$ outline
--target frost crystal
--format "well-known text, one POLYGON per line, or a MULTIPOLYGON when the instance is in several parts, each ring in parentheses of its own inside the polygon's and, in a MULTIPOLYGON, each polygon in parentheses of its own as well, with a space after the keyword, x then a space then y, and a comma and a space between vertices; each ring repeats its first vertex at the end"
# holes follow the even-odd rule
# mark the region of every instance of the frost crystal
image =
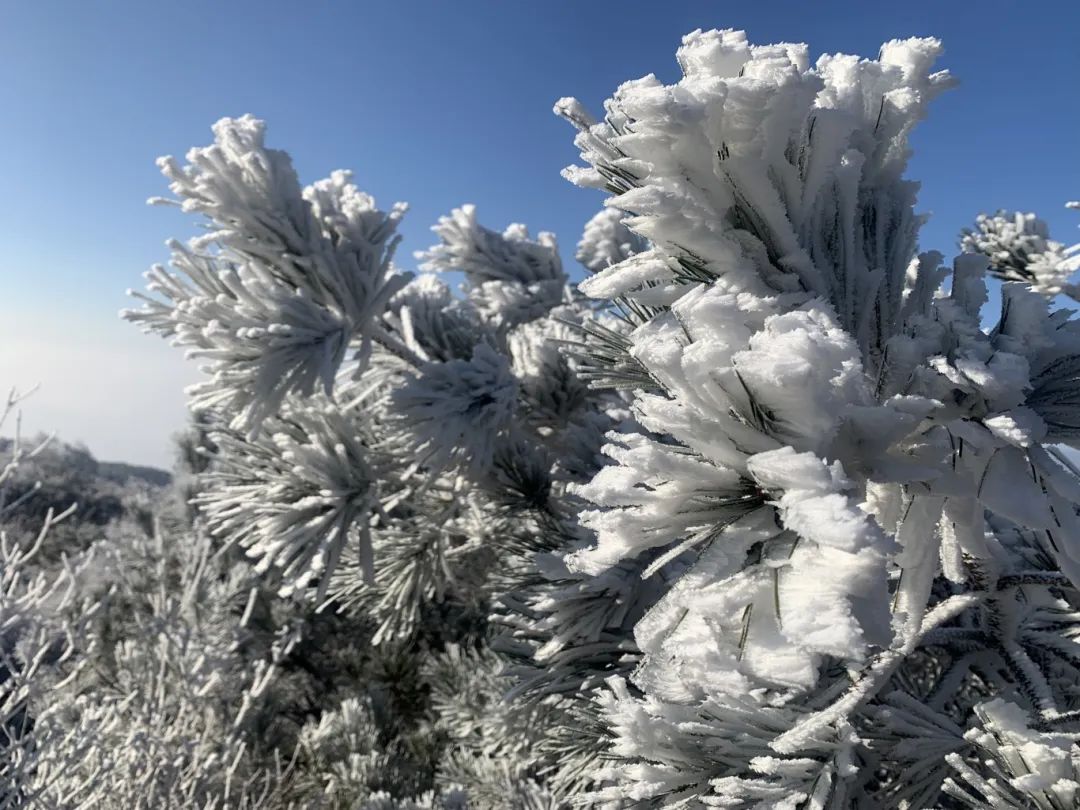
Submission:
POLYGON ((622 261, 646 249, 646 242, 629 229, 625 223, 625 214, 613 208, 607 208, 602 210, 586 223, 583 234, 577 246, 576 258, 588 269, 597 272, 622 261))

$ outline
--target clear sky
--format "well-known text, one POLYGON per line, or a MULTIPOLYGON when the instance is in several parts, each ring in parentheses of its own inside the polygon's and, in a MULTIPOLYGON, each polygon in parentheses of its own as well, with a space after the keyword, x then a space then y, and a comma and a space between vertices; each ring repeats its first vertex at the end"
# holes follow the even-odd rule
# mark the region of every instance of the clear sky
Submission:
POLYGON ((678 77, 674 53, 682 34, 699 27, 745 27, 753 42, 806 41, 814 54, 839 51, 874 56, 883 40, 916 35, 938 35, 947 47, 943 62, 962 82, 941 100, 916 136, 911 176, 922 181, 921 209, 934 215, 923 234, 923 247, 952 251, 956 232, 981 210, 1008 207, 1039 211, 1061 241, 1074 241, 1080 219, 1061 205, 1080 196, 1080 47, 1080 3, 995 0, 756 2, 417 1, 303 0, 0 1, 0 332, 0 387, 43 385, 25 407, 25 425, 84 442, 101 458, 169 465, 169 434, 184 423, 182 387, 196 376, 175 350, 116 319, 126 288, 141 286, 143 270, 166 257, 165 238, 191 236, 194 226, 173 210, 144 206, 145 198, 167 192, 153 158, 207 143, 214 120, 250 112, 269 121, 271 145, 290 150, 304 183, 345 167, 382 203, 409 201, 402 258, 430 244, 428 229, 438 216, 465 202, 476 202, 482 222, 500 229, 513 220, 558 233, 568 263, 583 222, 600 207, 601 195, 569 186, 558 171, 576 158, 570 128, 550 113, 557 97, 574 94, 596 111, 620 82, 652 72, 668 82, 678 77))

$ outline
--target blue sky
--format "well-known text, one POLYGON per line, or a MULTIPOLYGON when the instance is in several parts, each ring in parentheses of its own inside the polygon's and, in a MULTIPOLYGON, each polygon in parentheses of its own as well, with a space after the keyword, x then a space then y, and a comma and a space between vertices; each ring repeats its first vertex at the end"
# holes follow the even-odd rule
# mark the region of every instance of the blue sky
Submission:
POLYGON ((383 203, 409 201, 402 258, 431 243, 428 229, 438 216, 465 202, 476 202, 482 222, 498 229, 515 220, 558 234, 568 262, 583 222, 600 207, 601 197, 563 182, 558 171, 576 158, 570 128, 550 113, 559 96, 576 95, 595 111, 621 81, 652 72, 668 82, 678 77, 674 53, 682 34, 699 27, 745 27, 754 42, 807 41, 813 53, 842 51, 874 57, 882 40, 932 34, 946 43, 944 65, 961 80, 917 132, 910 175, 924 182, 920 208, 934 215, 923 234, 923 247, 952 251, 957 230, 981 210, 1008 207, 1039 211, 1062 241, 1074 241, 1080 219, 1061 205, 1080 196, 1080 48, 1080 2, 752 2, 402 2, 234 0, 51 2, 0 3, 0 183, 0 387, 43 385, 25 408, 28 429, 56 430, 66 440, 83 440, 100 457, 168 465, 168 434, 183 424, 182 386, 195 377, 176 352, 115 318, 127 287, 140 286, 144 269, 166 258, 165 238, 190 236, 193 224, 171 210, 144 206, 145 198, 166 192, 153 158, 209 142, 209 126, 221 116, 252 113, 269 121, 271 144, 289 150, 305 183, 338 168, 354 169, 357 183, 383 203))

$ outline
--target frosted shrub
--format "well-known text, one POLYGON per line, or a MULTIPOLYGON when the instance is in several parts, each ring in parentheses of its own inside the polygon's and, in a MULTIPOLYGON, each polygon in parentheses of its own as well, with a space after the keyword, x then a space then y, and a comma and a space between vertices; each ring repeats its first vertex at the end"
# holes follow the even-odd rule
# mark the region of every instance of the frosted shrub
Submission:
MULTIPOLYGON (((37 796, 38 774, 42 767, 41 748, 45 736, 36 727, 48 711, 48 697, 65 679, 64 664, 73 656, 81 639, 82 623, 65 623, 61 614, 72 609, 91 616, 96 606, 82 601, 75 585, 77 570, 69 565, 54 574, 36 568, 36 557, 52 528, 72 514, 75 504, 59 514, 50 509, 34 535, 19 531, 12 521, 26 495, 11 498, 8 486, 22 465, 45 449, 42 443, 27 447, 21 440, 17 408, 24 397, 12 390, 0 407, 0 429, 14 424, 15 433, 8 457, 0 471, 0 807, 23 807, 37 796)), ((87 739, 75 736, 63 765, 70 768, 89 747, 87 739)))

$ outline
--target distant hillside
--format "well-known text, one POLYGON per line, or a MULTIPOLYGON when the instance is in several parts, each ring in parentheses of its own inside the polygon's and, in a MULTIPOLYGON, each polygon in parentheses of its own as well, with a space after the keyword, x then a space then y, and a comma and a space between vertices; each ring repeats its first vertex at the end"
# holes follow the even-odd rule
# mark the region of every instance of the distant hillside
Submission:
MULTIPOLYGON (((44 452, 42 456, 27 462, 27 466, 35 466, 42 469, 55 468, 57 463, 70 465, 70 469, 86 474, 88 473, 112 482, 123 485, 133 480, 140 481, 156 487, 165 487, 171 484, 173 476, 170 472, 154 467, 110 461, 100 461, 94 458, 88 449, 80 445, 73 445, 54 440, 44 452)), ((10 438, 0 437, 0 463, 6 462, 10 455, 13 442, 10 438)), ((40 439, 24 441, 24 447, 33 447, 40 439)))
MULTIPOLYGON (((60 512, 77 503, 75 513, 53 532, 57 551, 83 547, 100 535, 102 527, 147 503, 147 497, 171 484, 172 474, 160 469, 117 462, 100 462, 84 447, 54 440, 39 454, 22 462, 6 484, 1 502, 19 505, 4 517, 7 522, 30 529, 39 525, 50 509, 60 512)), ((10 460, 13 442, 9 439, 0 439, 0 468, 10 460)), ((24 441, 24 447, 34 447, 36 441, 24 441)))
POLYGON ((101 477, 119 484, 124 485, 133 480, 141 481, 156 487, 168 487, 172 482, 172 476, 170 472, 153 467, 127 464, 122 462, 108 462, 102 461, 97 463, 98 467, 98 473, 101 477))

